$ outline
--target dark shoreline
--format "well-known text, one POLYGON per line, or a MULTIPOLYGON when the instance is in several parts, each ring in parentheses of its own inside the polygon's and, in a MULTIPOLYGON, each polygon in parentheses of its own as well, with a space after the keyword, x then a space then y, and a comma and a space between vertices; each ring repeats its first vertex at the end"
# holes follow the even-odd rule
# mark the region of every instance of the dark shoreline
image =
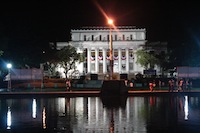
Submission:
MULTIPOLYGON (((8 92, 0 92, 0 97, 11 97, 9 98, 18 97, 100 97, 102 96, 100 91, 69 91, 71 92, 66 91, 62 91, 46 92, 15 92, 10 91, 8 92)), ((163 96, 163 95, 167 96, 176 95, 180 95, 185 96, 183 95, 194 96, 200 96, 200 91, 196 91, 180 92, 175 92, 161 91, 162 90, 157 91, 153 91, 153 92, 147 90, 145 91, 129 91, 128 94, 124 95, 115 95, 118 96, 152 96, 163 96)), ((113 95, 105 95, 108 96, 115 96, 113 95)))

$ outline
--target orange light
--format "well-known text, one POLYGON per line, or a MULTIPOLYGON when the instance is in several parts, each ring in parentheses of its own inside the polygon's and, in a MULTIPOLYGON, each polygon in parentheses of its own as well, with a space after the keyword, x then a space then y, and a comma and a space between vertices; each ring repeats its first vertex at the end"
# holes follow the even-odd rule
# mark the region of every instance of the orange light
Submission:
POLYGON ((113 24, 113 20, 112 19, 108 19, 108 24, 111 25, 113 24))

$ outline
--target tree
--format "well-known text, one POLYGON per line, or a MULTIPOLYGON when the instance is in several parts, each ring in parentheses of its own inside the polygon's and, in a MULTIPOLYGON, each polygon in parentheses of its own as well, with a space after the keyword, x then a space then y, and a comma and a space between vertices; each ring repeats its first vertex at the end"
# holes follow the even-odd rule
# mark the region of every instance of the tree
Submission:
POLYGON ((143 67, 146 69, 153 68, 154 68, 154 67, 158 62, 158 60, 153 53, 150 53, 142 49, 140 51, 139 49, 136 53, 137 57, 137 59, 136 63, 138 63, 143 67))
POLYGON ((4 55, 3 54, 3 51, 1 49, 0 51, 0 56, 4 55))
POLYGON ((75 63, 77 62, 81 62, 83 61, 82 54, 78 53, 77 54, 76 48, 70 45, 63 47, 62 49, 57 52, 57 62, 63 69, 64 67, 64 71, 66 78, 68 78, 67 75, 70 70, 76 71, 74 70, 76 70, 76 66, 75 63))
POLYGON ((169 53, 161 52, 160 53, 156 55, 156 57, 158 60, 158 65, 160 66, 162 75, 164 75, 164 71, 170 68, 169 63, 169 57, 170 57, 169 53))

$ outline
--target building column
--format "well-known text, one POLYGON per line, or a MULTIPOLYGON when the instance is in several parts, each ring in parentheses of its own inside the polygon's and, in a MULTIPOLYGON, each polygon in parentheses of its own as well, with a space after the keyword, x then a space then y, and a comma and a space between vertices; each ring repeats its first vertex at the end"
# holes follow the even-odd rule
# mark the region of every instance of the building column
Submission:
POLYGON ((136 51, 134 51, 134 61, 133 59, 134 65, 133 63, 134 67, 133 65, 134 71, 138 71, 137 68, 137 63, 136 65, 137 58, 136 51))
POLYGON ((97 74, 99 71, 99 61, 98 56, 99 58, 99 52, 98 48, 95 48, 95 70, 97 74))
POLYGON ((107 55, 106 54, 106 50, 107 49, 103 48, 103 72, 104 74, 107 73, 107 68, 106 57, 107 55))
POLYGON ((91 73, 91 49, 88 48, 87 51, 87 73, 91 73))
POLYGON ((126 48, 126 70, 128 74, 129 72, 129 50, 130 49, 126 48))
MULTIPOLYGON (((84 75, 85 71, 84 64, 86 62, 82 61, 84 62, 77 63, 77 66, 81 65, 79 66, 81 67, 77 67, 78 71, 79 71, 80 75, 84 75)), ((79 54, 80 52, 83 56, 84 50, 82 49, 81 48, 79 54)))
POLYGON ((120 47, 118 50, 118 72, 121 73, 122 63, 122 55, 120 47))

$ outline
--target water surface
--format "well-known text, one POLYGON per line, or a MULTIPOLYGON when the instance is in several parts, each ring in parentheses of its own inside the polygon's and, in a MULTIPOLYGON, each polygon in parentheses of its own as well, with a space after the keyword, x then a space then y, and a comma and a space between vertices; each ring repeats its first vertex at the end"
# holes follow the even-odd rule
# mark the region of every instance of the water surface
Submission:
POLYGON ((35 132, 53 132, 76 133, 113 133, 111 132, 120 133, 142 133, 159 132, 163 133, 174 132, 188 132, 195 133, 200 132, 200 96, 178 95, 165 95, 163 96, 142 96, 120 97, 43 97, 45 98, 39 97, 22 98, 18 97, 12 98, 0 98, 0 132, 21 132, 19 133, 28 132, 28 133, 35 132))

